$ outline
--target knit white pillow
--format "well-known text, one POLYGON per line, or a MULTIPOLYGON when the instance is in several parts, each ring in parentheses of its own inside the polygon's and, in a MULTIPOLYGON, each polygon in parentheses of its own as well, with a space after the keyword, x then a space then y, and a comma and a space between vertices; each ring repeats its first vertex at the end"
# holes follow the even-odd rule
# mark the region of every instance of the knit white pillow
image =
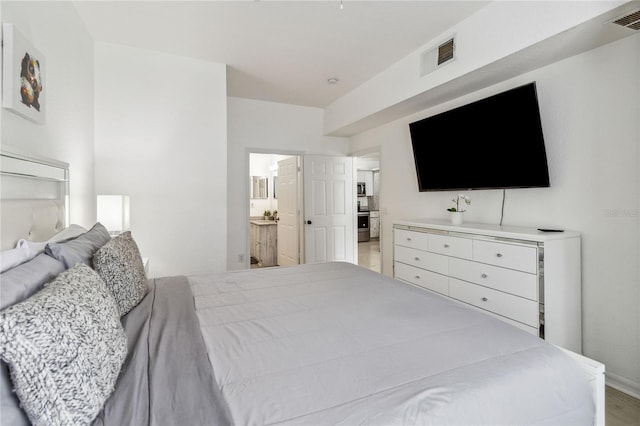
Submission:
POLYGON ((114 238, 95 252, 93 259, 93 265, 95 269, 105 282, 114 295, 121 316, 125 315, 143 299, 148 290, 148 284, 141 256, 137 245, 129 230, 114 238))
POLYGON ((88 424, 95 418, 113 389, 127 352, 127 340, 120 321, 119 312, 112 294, 98 274, 86 265, 79 264, 60 275, 40 291, 24 301, 0 311, 0 356, 9 366, 14 388, 23 408, 33 425, 55 425, 88 424))

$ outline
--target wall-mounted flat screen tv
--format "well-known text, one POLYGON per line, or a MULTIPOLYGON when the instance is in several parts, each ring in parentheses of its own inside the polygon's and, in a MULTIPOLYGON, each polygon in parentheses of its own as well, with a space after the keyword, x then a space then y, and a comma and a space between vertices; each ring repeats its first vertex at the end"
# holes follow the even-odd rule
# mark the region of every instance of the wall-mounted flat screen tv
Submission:
POLYGON ((439 114, 411 123, 410 127, 419 191, 429 191, 545 187, 549 187, 549 174, 535 82, 533 82, 439 114))

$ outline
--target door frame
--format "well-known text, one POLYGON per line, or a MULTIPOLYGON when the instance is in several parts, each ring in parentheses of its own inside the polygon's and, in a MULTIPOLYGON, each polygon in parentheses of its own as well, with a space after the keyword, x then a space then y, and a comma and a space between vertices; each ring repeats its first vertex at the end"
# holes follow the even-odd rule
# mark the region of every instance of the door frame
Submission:
MULTIPOLYGON (((300 164, 305 153, 302 151, 256 148, 247 147, 245 150, 245 169, 246 171, 244 188, 246 196, 244 206, 244 214, 246 226, 245 243, 245 265, 246 269, 250 269, 250 246, 251 242, 250 223, 250 198, 251 178, 250 173, 251 167, 250 158, 251 154, 281 155, 290 156, 298 156, 300 164)), ((304 263, 304 235, 300 235, 304 231, 302 213, 299 218, 298 229, 299 229, 299 236, 300 264, 304 263)), ((303 201, 303 184, 299 182, 298 197, 299 208, 302 212, 304 206, 299 204, 303 201)))
MULTIPOLYGON (((250 154, 265 154, 295 156, 299 157, 300 175, 298 199, 300 213, 298 222, 299 232, 299 260, 301 265, 306 263, 305 249, 304 204, 304 157, 307 153, 303 151, 280 149, 271 149, 251 147, 245 147, 245 181, 244 190, 246 203, 244 203, 245 231, 245 268, 250 269, 250 245, 251 241, 250 226, 250 190, 251 186, 250 165, 250 154)), ((364 150, 357 151, 343 156, 356 158, 369 153, 380 152, 382 147, 378 146, 364 150)), ((354 260, 358 259, 357 244, 357 218, 354 214, 354 237, 356 242, 354 245, 354 260)), ((354 186, 352 196, 353 210, 355 213, 357 197, 354 186)), ((353 181, 356 181, 357 168, 354 162, 353 173, 353 181)), ((382 257, 382 231, 380 235, 381 255, 382 257)), ((380 168, 382 171, 382 162, 380 158, 380 168)), ((330 156, 329 154, 318 154, 330 156)))

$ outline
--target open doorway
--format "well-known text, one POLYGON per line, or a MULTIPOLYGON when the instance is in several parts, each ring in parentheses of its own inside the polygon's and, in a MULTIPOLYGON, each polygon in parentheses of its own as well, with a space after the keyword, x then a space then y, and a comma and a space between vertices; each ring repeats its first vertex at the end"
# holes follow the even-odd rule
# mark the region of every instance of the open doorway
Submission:
POLYGON ((249 188, 248 213, 248 252, 252 268, 295 265, 301 263, 319 263, 332 261, 357 262, 357 243, 355 177, 355 161, 353 157, 330 156, 324 155, 254 152, 248 151, 249 173, 247 180, 249 188))
MULTIPOLYGON (((249 244, 250 264, 252 269, 266 267, 272 267, 284 264, 288 265, 300 263, 300 226, 298 216, 299 207, 298 194, 300 190, 300 186, 297 180, 288 175, 279 180, 278 172, 279 164, 297 163, 301 160, 298 155, 263 153, 249 153, 249 180, 250 184, 249 199, 249 244), (283 250, 287 255, 286 259, 281 262, 283 250)), ((298 175, 298 167, 294 166, 293 174, 298 175)))
POLYGON ((380 239, 381 234, 380 199, 380 157, 379 150, 356 156, 357 178, 358 253, 358 265, 382 273, 382 257, 380 239))

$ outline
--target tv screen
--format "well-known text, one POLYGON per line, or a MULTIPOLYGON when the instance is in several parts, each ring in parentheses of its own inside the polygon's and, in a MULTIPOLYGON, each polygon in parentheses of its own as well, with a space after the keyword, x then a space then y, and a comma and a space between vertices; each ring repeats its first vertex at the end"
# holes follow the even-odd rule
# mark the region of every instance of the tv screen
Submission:
POLYGON ((548 168, 536 90, 534 82, 410 124, 410 130, 419 187, 419 191, 436 191, 479 189, 549 187, 548 168))

